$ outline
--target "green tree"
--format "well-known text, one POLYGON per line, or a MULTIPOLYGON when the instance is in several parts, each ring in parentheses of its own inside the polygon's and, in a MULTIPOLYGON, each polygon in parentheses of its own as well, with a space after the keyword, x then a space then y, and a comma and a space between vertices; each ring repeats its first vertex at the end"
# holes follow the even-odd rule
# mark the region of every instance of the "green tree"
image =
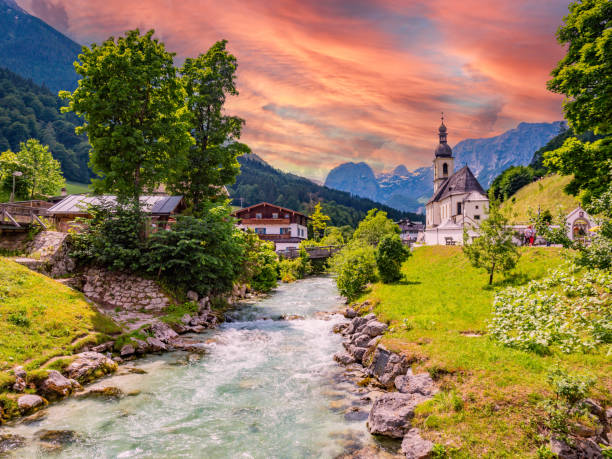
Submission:
POLYGON ((187 58, 181 70, 182 82, 186 90, 186 101, 190 130, 196 142, 190 147, 184 166, 174 178, 172 188, 183 195, 192 206, 195 214, 199 214, 206 200, 226 199, 221 190, 223 186, 234 182, 240 168, 237 157, 251 151, 245 144, 238 142, 244 122, 240 117, 224 115, 224 108, 227 97, 238 95, 235 83, 237 64, 237 59, 226 50, 227 41, 223 40, 216 43, 204 54, 195 59, 187 58))
POLYGON ((36 139, 30 139, 20 144, 20 151, 16 154, 9 150, 0 155, 0 177, 3 181, 4 187, 8 190, 12 189, 13 172, 21 172, 22 176, 16 177, 16 195, 31 198, 57 193, 65 183, 61 170, 60 163, 54 159, 48 147, 40 144, 36 139))
POLYGON ((311 223, 315 240, 319 241, 323 236, 327 227, 327 223, 330 219, 330 217, 322 212, 322 207, 319 201, 315 206, 314 211, 311 216, 311 223))
POLYGON ((60 96, 70 101, 63 111, 72 111, 84 118, 85 123, 77 129, 77 133, 86 132, 92 147, 90 161, 92 169, 101 177, 94 181, 94 188, 99 191, 116 193, 121 201, 130 199, 137 202, 144 191, 152 190, 174 173, 193 139, 189 135, 184 102, 185 92, 177 77, 172 54, 166 51, 164 44, 153 38, 153 29, 142 36, 138 30, 132 30, 116 40, 112 37, 102 43, 84 47, 75 66, 76 72, 82 77, 75 92, 61 91, 60 96))
POLYGON ((498 203, 493 200, 490 204, 488 218, 483 221, 478 228, 473 229, 479 234, 471 242, 467 228, 464 228, 463 243, 463 251, 466 255, 473 266, 477 268, 482 268, 486 270, 489 275, 489 285, 492 285, 495 272, 506 272, 515 267, 520 255, 516 247, 512 241, 513 230, 508 226, 508 220, 500 211, 498 203))
MULTIPOLYGON (((560 27, 557 33, 558 42, 567 47, 567 52, 552 72, 552 78, 548 83, 548 88, 552 91, 566 96, 563 105, 565 116, 573 130, 579 135, 591 130, 598 135, 609 136, 612 132, 612 29, 609 24, 612 17, 612 3, 608 0, 585 0, 571 3, 569 7, 570 13, 564 18, 565 24, 560 27)), ((561 148, 545 154, 544 165, 565 175, 574 174, 574 177, 566 189, 570 194, 580 195, 582 202, 586 204, 606 191, 605 185, 612 179, 612 141, 609 137, 592 142, 583 142, 575 138, 568 138, 561 148)))
POLYGON ((370 209, 366 216, 359 224, 353 235, 352 242, 357 243, 364 243, 373 246, 377 246, 383 238, 388 235, 399 234, 400 232, 398 225, 388 218, 386 212, 375 209, 370 209))
POLYGON ((277 285, 279 263, 278 256, 275 252, 273 242, 261 240, 253 231, 241 232, 236 235, 244 247, 244 256, 241 276, 238 281, 249 284, 255 290, 261 292, 268 292, 277 285))
POLYGON ((410 251, 406 248, 397 234, 384 236, 377 247, 376 254, 376 262, 381 280, 385 283, 392 283, 401 280, 401 267, 403 262, 407 260, 410 255, 410 251))
POLYGON ((331 261, 332 267, 336 274, 336 282, 339 292, 350 301, 354 299, 364 292, 367 284, 376 281, 376 260, 374 247, 367 245, 352 245, 345 248, 334 256, 331 261))
POLYGON ((534 172, 532 168, 528 166, 512 166, 504 171, 494 179, 489 190, 497 200, 503 201, 514 195, 520 188, 534 181, 534 172))

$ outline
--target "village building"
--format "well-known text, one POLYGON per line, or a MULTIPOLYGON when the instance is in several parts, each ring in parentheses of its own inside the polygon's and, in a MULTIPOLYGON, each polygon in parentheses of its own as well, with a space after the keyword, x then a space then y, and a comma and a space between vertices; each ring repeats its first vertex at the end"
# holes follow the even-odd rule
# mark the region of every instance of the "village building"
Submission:
POLYGON ((276 251, 283 251, 298 248, 300 243, 304 240, 308 238, 308 216, 296 211, 268 203, 263 202, 255 205, 234 211, 232 215, 238 219, 238 227, 244 230, 250 229, 256 233, 261 239, 274 242, 276 251))
POLYGON ((486 193, 467 165, 453 173, 454 169, 454 159, 451 147, 447 144, 447 130, 442 117, 442 123, 439 129, 439 144, 435 151, 433 163, 434 171, 434 195, 426 205, 426 218, 425 243, 429 245, 444 244, 449 245, 462 244, 464 227, 472 236, 476 235, 472 228, 477 228, 482 220, 487 219, 489 201, 486 193))
MULTIPOLYGON (((116 205, 116 196, 109 195, 99 196, 81 195, 68 195, 47 210, 58 230, 65 232, 74 227, 76 218, 89 218, 88 207, 92 205, 116 205)), ((170 196, 157 194, 140 196, 141 210, 151 218, 151 227, 154 229, 165 228, 167 224, 173 222, 175 216, 185 209, 184 201, 182 196, 170 196)))
POLYGON ((423 233, 425 229, 425 225, 419 222, 415 222, 408 219, 404 219, 396 222, 400 229, 400 236, 403 242, 406 244, 413 242, 415 242, 420 238, 422 238, 423 233))

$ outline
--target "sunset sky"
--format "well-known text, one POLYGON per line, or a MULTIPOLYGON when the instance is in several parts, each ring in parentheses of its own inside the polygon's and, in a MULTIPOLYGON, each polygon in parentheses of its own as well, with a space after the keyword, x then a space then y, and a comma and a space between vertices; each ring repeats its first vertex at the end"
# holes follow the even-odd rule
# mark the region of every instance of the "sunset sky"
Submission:
POLYGON ((520 122, 548 122, 561 119, 561 98, 546 91, 545 84, 550 71, 564 52, 555 39, 555 32, 567 12, 568 0, 354 0, 337 1, 275 0, 17 0, 21 6, 83 45, 98 42, 137 26, 142 30, 154 28, 169 50, 177 53, 177 61, 204 52, 214 41, 225 38, 239 62, 238 76, 239 96, 231 100, 227 111, 247 120, 243 140, 258 154, 278 168, 321 180, 331 168, 345 161, 366 161, 377 171, 388 170, 402 163, 410 169, 431 164, 440 114, 444 110, 451 146, 465 138, 493 136, 516 126, 520 122))

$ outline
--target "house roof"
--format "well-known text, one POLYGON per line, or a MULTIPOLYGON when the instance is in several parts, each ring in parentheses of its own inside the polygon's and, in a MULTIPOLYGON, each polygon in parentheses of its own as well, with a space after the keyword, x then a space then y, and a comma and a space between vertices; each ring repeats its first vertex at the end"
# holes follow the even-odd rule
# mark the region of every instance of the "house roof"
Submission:
MULTIPOLYGON (((87 215, 87 206, 105 204, 115 205, 117 201, 116 196, 110 195, 97 196, 79 195, 69 195, 48 209, 51 214, 64 214, 87 215)), ((182 201, 183 196, 148 195, 140 196, 140 202, 144 212, 150 213, 156 215, 168 215, 175 211, 182 201)))
POLYGON ((278 209, 284 212, 288 212, 293 214, 302 216, 310 220, 310 217, 300 212, 296 211, 266 202, 262 202, 245 208, 239 209, 233 212, 232 215, 238 217, 240 213, 248 212, 257 207, 262 206, 266 206, 278 209))
POLYGON ((429 202, 437 202, 451 195, 464 193, 477 192, 486 197, 486 193, 479 183, 478 181, 471 171, 468 166, 464 166, 447 179, 440 187, 429 202))

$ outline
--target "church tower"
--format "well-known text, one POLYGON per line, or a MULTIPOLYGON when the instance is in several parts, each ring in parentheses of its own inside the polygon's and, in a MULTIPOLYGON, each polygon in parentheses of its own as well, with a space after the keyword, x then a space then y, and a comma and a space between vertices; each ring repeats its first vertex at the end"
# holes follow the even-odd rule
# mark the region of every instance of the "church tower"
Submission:
POLYGON ((435 156, 433 161, 434 169, 434 194, 445 180, 453 174, 454 170, 454 159, 452 155, 452 150, 447 143, 447 129, 444 123, 443 112, 441 118, 442 122, 439 128, 439 144, 435 151, 435 156))

